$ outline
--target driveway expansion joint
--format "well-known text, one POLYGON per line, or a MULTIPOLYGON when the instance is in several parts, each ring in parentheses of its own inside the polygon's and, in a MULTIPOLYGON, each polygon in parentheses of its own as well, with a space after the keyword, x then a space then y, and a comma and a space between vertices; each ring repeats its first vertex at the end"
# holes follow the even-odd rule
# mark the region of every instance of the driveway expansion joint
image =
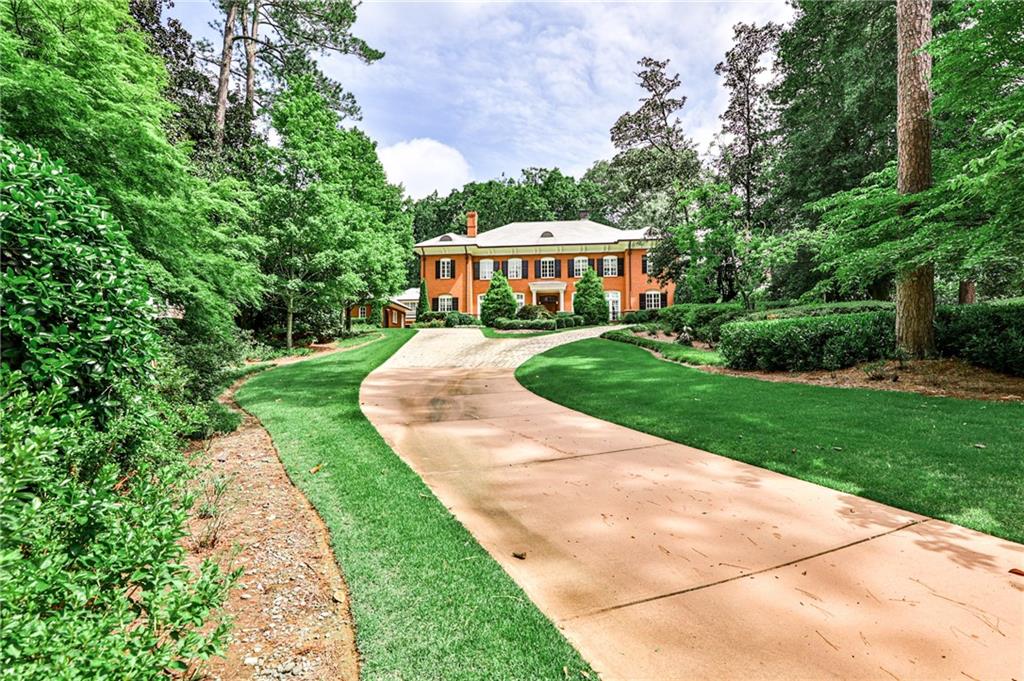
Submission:
POLYGON ((755 576, 798 564, 810 560, 869 542, 933 520, 929 517, 907 523, 880 533, 779 564, 729 577, 704 584, 610 606, 603 608, 561 619, 560 623, 594 616, 610 612, 706 589, 742 579, 755 576))

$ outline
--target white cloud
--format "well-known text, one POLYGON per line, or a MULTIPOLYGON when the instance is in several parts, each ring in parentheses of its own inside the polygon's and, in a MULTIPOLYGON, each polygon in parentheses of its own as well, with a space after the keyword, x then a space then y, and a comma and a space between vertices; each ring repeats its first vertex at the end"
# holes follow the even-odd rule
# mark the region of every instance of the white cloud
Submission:
POLYGON ((433 139, 425 138, 418 138, 379 148, 378 154, 390 182, 404 185, 407 194, 414 198, 421 198, 436 190, 442 195, 447 194, 451 189, 462 186, 471 180, 470 165, 458 150, 433 139))

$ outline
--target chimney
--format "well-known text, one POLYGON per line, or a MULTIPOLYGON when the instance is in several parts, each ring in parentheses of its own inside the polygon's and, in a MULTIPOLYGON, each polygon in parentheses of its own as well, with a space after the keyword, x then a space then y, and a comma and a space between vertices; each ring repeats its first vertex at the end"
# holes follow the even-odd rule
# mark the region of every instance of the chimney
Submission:
POLYGON ((579 213, 579 220, 588 220, 589 218, 589 211, 587 210, 580 210, 579 213))
POLYGON ((477 235, 477 211, 470 211, 466 213, 467 225, 467 236, 474 239, 477 235))

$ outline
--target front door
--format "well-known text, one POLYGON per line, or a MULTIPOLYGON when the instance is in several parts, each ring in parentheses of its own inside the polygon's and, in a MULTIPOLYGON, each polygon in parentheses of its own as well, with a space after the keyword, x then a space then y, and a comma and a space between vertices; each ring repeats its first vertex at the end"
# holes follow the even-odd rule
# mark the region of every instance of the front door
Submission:
POLYGON ((559 311, 559 302, 560 296, 557 294, 540 294, 537 296, 538 304, 546 308, 550 312, 555 313, 559 311))

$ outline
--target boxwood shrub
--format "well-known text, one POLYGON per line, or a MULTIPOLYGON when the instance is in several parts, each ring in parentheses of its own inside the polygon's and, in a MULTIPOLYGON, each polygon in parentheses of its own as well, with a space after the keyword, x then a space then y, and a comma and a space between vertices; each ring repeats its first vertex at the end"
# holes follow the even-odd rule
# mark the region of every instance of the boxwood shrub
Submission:
POLYGON ((644 310, 630 311, 623 315, 621 319, 622 323, 630 325, 653 322, 659 320, 659 314, 663 310, 653 309, 646 309, 644 310))
POLYGON ((574 321, 574 325, 577 327, 585 326, 585 318, 581 315, 575 315, 575 313, 572 317, 574 321))
POLYGON ((497 318, 492 327, 501 330, 556 330, 556 318, 542 319, 519 319, 497 318))
POLYGON ((757 321, 798 317, 862 313, 860 312, 894 311, 894 303, 887 301, 867 300, 865 301, 853 301, 796 305, 788 307, 762 310, 747 312, 737 317, 735 321, 757 321))
POLYGON ((936 339, 938 352, 944 356, 958 357, 973 364, 1010 374, 1024 376, 1024 303, 1000 303, 942 306, 936 312, 936 339))
POLYGON ((895 349, 894 313, 886 311, 851 314, 806 317, 725 324, 721 330, 721 342, 719 348, 730 367, 738 369, 770 371, 789 370, 796 371, 843 368, 861 362, 891 357, 895 349))
POLYGON ((478 321, 475 316, 457 311, 451 311, 453 312, 448 312, 444 320, 444 327, 451 328, 462 326, 473 326, 478 325, 478 321))
POLYGON ((719 342, 721 325, 744 314, 744 307, 738 303, 725 303, 703 304, 687 303, 674 305, 660 311, 659 319, 675 334, 682 333, 684 329, 689 328, 694 338, 711 343, 719 342))

